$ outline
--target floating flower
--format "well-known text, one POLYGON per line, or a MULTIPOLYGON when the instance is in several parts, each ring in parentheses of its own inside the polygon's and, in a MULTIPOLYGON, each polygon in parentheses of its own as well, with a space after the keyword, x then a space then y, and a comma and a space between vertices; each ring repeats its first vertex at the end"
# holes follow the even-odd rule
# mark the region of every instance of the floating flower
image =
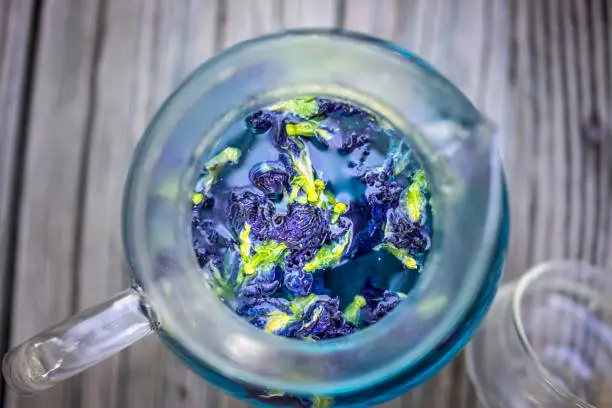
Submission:
POLYGON ((270 271, 275 267, 282 257, 287 248, 286 244, 270 240, 254 246, 252 251, 253 253, 243 257, 243 262, 241 271, 247 276, 270 271))
POLYGON ((279 242, 283 242, 289 248, 300 251, 306 249, 319 247, 326 237, 329 223, 329 214, 320 208, 311 205, 294 203, 289 206, 288 214, 284 218, 281 224, 273 230, 271 236, 279 242))
POLYGON ((299 338, 311 338, 316 340, 340 337, 354 332, 355 327, 345 321, 342 313, 339 309, 339 299, 335 297, 333 298, 326 295, 316 296, 316 300, 311 302, 304 308, 304 312, 302 318, 302 326, 297 330, 296 335, 299 338))
POLYGON ((231 163, 234 164, 240 160, 241 152, 239 149, 231 147, 227 147, 205 164, 200 177, 195 188, 195 193, 192 199, 193 203, 197 205, 203 201, 204 196, 208 195, 213 185, 217 183, 219 175, 226 165, 231 163))
POLYGON ((308 262, 304 267, 304 271, 309 272, 313 272, 317 270, 330 267, 338 264, 341 260, 343 254, 351 241, 352 233, 352 229, 348 229, 342 238, 337 242, 327 245, 325 245, 319 249, 311 261, 308 262))
POLYGON ((304 296, 310 294, 314 279, 312 273, 307 273, 300 269, 290 270, 285 272, 284 279, 284 283, 287 289, 293 294, 297 296, 304 296))
POLYGON ((228 221, 236 233, 240 232, 246 223, 250 224, 251 232, 256 239, 262 241, 268 239, 272 228, 274 224, 273 219, 275 212, 274 204, 262 195, 247 190, 245 191, 235 191, 231 193, 228 211, 228 221))
POLYGON ((364 297, 360 295, 356 295, 352 303, 347 306, 344 311, 344 317, 347 322, 351 323, 356 326, 359 324, 360 320, 361 310, 365 307, 367 303, 364 297))
POLYGON ((402 212, 397 209, 388 211, 384 239, 385 241, 397 248, 410 250, 408 251, 412 253, 421 253, 429 249, 430 245, 430 238, 425 226, 421 224, 412 221, 402 212))
POLYGON ((253 278, 248 281, 241 292, 241 296, 250 297, 263 297, 272 295, 280 288, 281 284, 276 275, 273 269, 268 271, 259 273, 253 278))
POLYGON ((319 136, 326 141, 330 140, 333 136, 329 131, 320 127, 320 122, 313 120, 296 124, 288 123, 286 126, 286 132, 288 136, 301 136, 308 137, 319 136))
POLYGON ((346 103, 328 99, 322 98, 316 98, 317 103, 318 107, 317 115, 323 115, 327 116, 334 115, 343 116, 347 116, 355 112, 360 111, 352 105, 346 103))
POLYGON ((311 203, 317 203, 319 200, 319 196, 325 187, 325 183, 323 181, 316 179, 312 166, 308 150, 300 140, 296 141, 300 147, 299 153, 295 154, 292 150, 288 152, 293 166, 297 174, 298 175, 291 180, 291 190, 290 201, 294 201, 298 200, 300 191, 304 191, 306 200, 303 204, 306 202, 311 203))
POLYGON ((405 296, 404 294, 379 288, 375 285, 372 279, 368 279, 361 292, 361 294, 366 301, 366 305, 364 309, 365 313, 365 320, 368 325, 376 322, 381 318, 385 316, 397 306, 405 296))
POLYGON ((329 229, 328 241, 334 242, 339 240, 345 235, 348 230, 353 230, 353 223, 351 219, 347 217, 339 217, 335 223, 330 224, 329 229))
POLYGON ((248 126, 252 129, 258 132, 264 132, 270 129, 274 121, 278 120, 278 116, 268 111, 261 110, 254 113, 247 117, 246 121, 248 126))
MULTIPOLYGON (((425 216, 429 198, 427 181, 422 169, 406 176, 413 169, 410 149, 366 111, 344 102, 312 97, 285 101, 253 113, 245 120, 254 137, 269 137, 280 153, 278 160, 258 163, 249 172, 250 187, 233 188, 228 194, 213 197, 209 195, 225 167, 240 160, 241 151, 232 147, 226 148, 206 163, 191 197, 193 208, 192 226, 194 251, 207 280, 224 301, 251 324, 269 333, 298 339, 314 341, 344 336, 375 322, 395 308, 405 295, 378 288, 370 280, 343 311, 339 309, 341 299, 329 296, 324 273, 348 259, 375 250, 385 250, 397 257, 409 269, 418 269, 431 242, 425 216), (310 141, 318 151, 337 152, 342 155, 348 154, 350 176, 359 179, 365 186, 364 194, 345 202, 337 201, 333 185, 313 168, 308 145, 310 141), (391 137, 391 145, 386 160, 377 167, 366 167, 367 156, 380 145, 370 144, 382 131, 391 137)), ((318 397, 303 403, 318 408, 329 407, 333 399, 318 397)), ((333 180, 338 192, 357 191, 361 189, 333 180)), ((178 194, 177 186, 169 185, 160 190, 165 198, 178 194)), ((286 399, 285 395, 273 392, 265 398, 286 399)))
POLYGON ((288 306, 288 302, 284 299, 268 297, 258 297, 248 298, 243 299, 237 308, 237 313, 247 318, 251 323, 267 332, 289 337, 293 337, 300 324, 298 319, 292 315, 291 309, 288 306))
POLYGON ((307 119, 316 115, 319 111, 319 107, 316 99, 312 97, 306 97, 287 101, 274 105, 269 108, 272 111, 283 111, 288 112, 302 119, 307 119))
POLYGON ((418 265, 417 260, 411 256, 410 251, 404 248, 398 248, 393 245, 389 243, 383 243, 374 248, 376 250, 386 250, 400 260, 405 267, 409 269, 417 269, 418 265))
POLYGON ((282 196, 284 190, 289 188, 289 183, 290 175, 283 164, 280 162, 269 161, 260 163, 254 166, 249 173, 249 178, 252 184, 258 188, 270 199, 277 200, 282 196))
POLYGON ((424 170, 417 170, 412 176, 412 182, 408 188, 403 193, 402 202, 403 200, 403 206, 409 218, 413 222, 422 222, 427 202, 425 195, 425 191, 429 188, 426 180, 424 170))
POLYGON ((405 143, 400 140, 392 140, 392 145, 388 153, 387 158, 385 161, 385 166, 391 167, 394 176, 398 176, 406 170, 411 161, 411 151, 405 143))
POLYGON ((367 172, 362 179, 366 186, 366 190, 365 195, 368 202, 372 207, 379 206, 390 206, 394 207, 398 204, 403 188, 399 182, 390 180, 390 175, 383 168, 376 168, 367 172))

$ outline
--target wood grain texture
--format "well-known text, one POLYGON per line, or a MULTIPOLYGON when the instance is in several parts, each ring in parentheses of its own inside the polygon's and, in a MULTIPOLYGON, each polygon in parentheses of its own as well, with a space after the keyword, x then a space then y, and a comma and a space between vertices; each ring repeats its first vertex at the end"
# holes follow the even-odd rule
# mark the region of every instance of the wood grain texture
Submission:
MULTIPOLYGON (((95 111, 92 117, 91 147, 87 170, 85 210, 82 226, 83 249, 78 271, 79 283, 80 307, 87 307, 106 298, 127 284, 122 266, 122 252, 120 230, 120 206, 123 183, 133 149, 150 119, 165 97, 200 63, 215 53, 218 14, 216 1, 185 2, 163 1, 152 2, 148 1, 125 2, 120 0, 105 1, 100 33, 103 39, 96 77, 95 111)), ((159 340, 152 337, 135 347, 87 372, 82 379, 80 406, 113 406, 140 407, 183 406, 188 407, 215 406, 218 392, 198 379, 164 348, 159 340)))
MULTIPOLYGON (((25 152, 20 188, 15 279, 9 290, 13 292, 11 342, 16 343, 78 310, 103 300, 127 284, 123 271, 119 222, 121 191, 132 149, 158 105, 191 69, 218 51, 245 39, 286 28, 317 26, 342 27, 393 40, 428 60, 453 82, 498 126, 500 147, 511 195, 511 238, 505 279, 515 279, 536 263, 552 258, 586 259, 598 265, 612 267, 612 49, 611 2, 607 0, 261 0, 244 1, 234 0, 43 0, 32 76, 25 75, 32 1, 5 0, 0 6, 0 191, 0 291, 4 282, 7 241, 4 232, 13 216, 6 191, 12 191, 22 106, 28 107, 25 152), (31 99, 24 105, 23 83, 31 81, 31 99)), ((143 407, 203 407, 244 408, 246 404, 226 396, 192 374, 153 337, 46 393, 26 400, 6 395, 7 408, 143 407)), ((458 359, 424 385, 383 407, 471 408, 478 404, 465 375, 463 360, 458 359)))
MULTIPOLYGON (((39 30, 38 43, 27 134, 27 146, 23 173, 19 215, 18 248, 13 291, 13 308, 15 312, 11 321, 11 343, 20 342, 52 324, 56 323, 74 312, 74 274, 76 251, 76 234, 79 220, 83 158, 86 151, 87 120, 91 104, 91 82, 94 64, 97 1, 52 0, 44 3, 39 30)), ((62 384, 46 393, 26 400, 15 399, 12 393, 6 395, 7 407, 71 407, 71 384, 62 384)))
MULTIPOLYGON (((22 149, 25 143, 23 137, 24 116, 27 106, 27 75, 30 64, 30 48, 34 9, 33 1, 10 0, 0 3, 0 356, 8 349, 8 338, 12 277, 15 246, 16 215, 18 208, 19 177, 20 173, 22 149)), ((0 404, 3 398, 4 381, 0 378, 0 404)))

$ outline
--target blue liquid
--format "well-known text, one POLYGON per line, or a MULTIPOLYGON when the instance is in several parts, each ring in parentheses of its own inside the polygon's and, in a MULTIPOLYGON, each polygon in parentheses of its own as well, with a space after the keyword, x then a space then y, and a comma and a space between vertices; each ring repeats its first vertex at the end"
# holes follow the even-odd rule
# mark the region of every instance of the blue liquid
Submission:
MULTIPOLYGON (((370 211, 362 205, 366 186, 359 178, 365 169, 380 168, 388 158, 390 149, 403 142, 398 133, 385 126, 377 130, 372 136, 370 142, 349 152, 341 148, 342 137, 336 134, 327 147, 310 138, 302 138, 309 154, 313 168, 319 178, 326 182, 326 188, 332 191, 337 200, 349 204, 349 211, 346 215, 353 219, 363 219, 361 224, 354 224, 354 234, 369 228, 364 217, 355 217, 351 214, 357 211, 365 212, 370 211)), ((327 294, 339 297, 342 309, 348 305, 364 286, 368 278, 372 278, 377 287, 404 293, 409 292, 418 279, 418 271, 405 268, 397 258, 386 251, 372 249, 382 238, 382 226, 377 236, 371 238, 371 244, 354 248, 349 258, 322 275, 327 294)), ((268 133, 256 134, 246 128, 245 123, 241 121, 236 123, 226 131, 220 150, 212 153, 212 157, 227 146, 239 149, 242 153, 239 163, 223 170, 216 185, 212 188, 213 205, 202 212, 202 216, 218 220, 222 220, 227 210, 227 196, 233 191, 246 189, 257 192, 249 180, 249 173, 253 167, 264 161, 278 161, 280 152, 268 133)), ((328 127, 341 132, 359 131, 361 124, 359 118, 343 117, 327 122, 328 127)), ((421 167, 415 156, 408 153, 409 160, 403 174, 397 175, 397 181, 407 188, 410 183, 408 176, 421 167)), ((287 200, 275 201, 276 212, 283 214, 287 212, 287 200)), ((427 228, 430 229, 431 217, 428 205, 427 228)))

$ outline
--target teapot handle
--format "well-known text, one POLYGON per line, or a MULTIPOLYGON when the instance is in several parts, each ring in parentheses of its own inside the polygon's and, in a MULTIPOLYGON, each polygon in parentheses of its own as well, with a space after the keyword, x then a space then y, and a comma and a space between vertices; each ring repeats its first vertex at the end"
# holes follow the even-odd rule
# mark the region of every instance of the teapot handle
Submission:
POLYGON ((155 328, 149 319, 140 294, 137 289, 131 288, 118 294, 109 300, 85 310, 42 332, 9 351, 2 360, 2 370, 7 383, 19 394, 33 394, 51 387, 56 384, 115 354, 153 332, 155 328))

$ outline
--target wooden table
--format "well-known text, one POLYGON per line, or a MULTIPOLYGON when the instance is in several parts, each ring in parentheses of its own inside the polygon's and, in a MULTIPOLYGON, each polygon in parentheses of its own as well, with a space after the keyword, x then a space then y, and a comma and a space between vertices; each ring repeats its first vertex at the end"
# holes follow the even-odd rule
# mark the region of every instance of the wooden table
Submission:
MULTIPOLYGON (((462 89, 500 128, 503 158, 511 192, 512 234, 505 279, 516 278, 533 264, 552 258, 579 258, 612 268, 612 24, 612 0, 95 0, 0 0, 0 352, 80 309, 102 301, 125 286, 119 230, 120 197, 132 149, 159 103, 194 67, 225 47, 253 36, 285 28, 309 26, 344 27, 391 39, 427 58, 462 89)), ((5 389, 0 395, 7 408, 66 408, 245 407, 197 379, 153 337, 52 390, 29 399, 20 399, 5 389)), ((429 382, 385 407, 470 408, 477 404, 465 374, 463 360, 458 359, 429 382)))

